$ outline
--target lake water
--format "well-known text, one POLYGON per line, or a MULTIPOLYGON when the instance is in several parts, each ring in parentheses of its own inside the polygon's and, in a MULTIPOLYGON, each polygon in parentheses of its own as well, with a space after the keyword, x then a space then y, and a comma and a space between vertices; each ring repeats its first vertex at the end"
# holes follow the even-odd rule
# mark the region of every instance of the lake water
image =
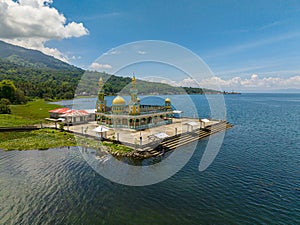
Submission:
MULTIPOLYGON (((204 152, 207 141, 206 139, 199 141, 196 151, 186 166, 175 175, 167 180, 150 186, 138 187, 126 186, 114 183, 100 176, 87 164, 78 148, 69 148, 53 149, 45 151, 16 151, 6 152, 0 151, 0 224, 300 224, 300 94, 243 94, 225 96, 227 111, 227 120, 235 125, 232 129, 226 131, 226 135, 219 153, 213 163, 203 172, 199 172, 198 168, 200 159, 204 152)), ((209 110, 204 96, 194 96, 190 97, 195 101, 200 115, 209 116, 209 110)))

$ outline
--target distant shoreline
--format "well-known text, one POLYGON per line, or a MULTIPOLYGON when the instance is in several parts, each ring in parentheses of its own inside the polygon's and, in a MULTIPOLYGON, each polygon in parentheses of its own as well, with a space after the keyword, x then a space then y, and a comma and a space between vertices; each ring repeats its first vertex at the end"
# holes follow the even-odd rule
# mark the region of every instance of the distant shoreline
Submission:
MULTIPOLYGON (((221 92, 219 93, 189 93, 191 94, 185 93, 167 94, 139 94, 139 96, 155 96, 176 95, 208 95, 240 95, 243 93, 237 92, 221 92)), ((78 96, 74 96, 74 98, 95 98, 98 96, 96 95, 76 95, 78 96)), ((116 96, 119 94, 115 93, 117 94, 113 94, 105 95, 106 96, 116 96)), ((73 100, 71 99, 61 99, 64 100, 73 100)), ((129 94, 125 94, 124 96, 129 96, 129 94)))

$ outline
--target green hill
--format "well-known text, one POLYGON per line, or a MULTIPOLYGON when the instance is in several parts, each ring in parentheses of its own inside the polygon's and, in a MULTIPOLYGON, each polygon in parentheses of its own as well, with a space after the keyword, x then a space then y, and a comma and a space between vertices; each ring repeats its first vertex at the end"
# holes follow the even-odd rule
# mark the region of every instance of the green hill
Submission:
POLYGON ((68 98, 72 98, 75 90, 80 79, 84 71, 80 69, 71 69, 73 70, 60 69, 38 68, 34 67, 22 66, 15 63, 9 62, 6 60, 0 59, 0 80, 12 80, 17 88, 23 92, 26 97, 30 99, 34 98, 55 99, 68 98))
MULTIPOLYGON (((104 82, 104 90, 107 95, 114 95, 117 93, 124 95, 128 95, 131 87, 131 77, 123 77, 112 75, 105 73, 94 72, 90 71, 86 71, 80 82, 78 89, 76 90, 76 94, 81 95, 96 95, 98 91, 98 83, 99 77, 102 77, 104 82)), ((216 93, 220 93, 220 92, 213 90, 199 88, 183 87, 175 87, 168 84, 156 82, 150 82, 142 80, 137 79, 137 88, 140 95, 145 95, 154 94, 152 95, 161 94, 198 94, 209 93, 211 94, 216 93)))
MULTIPOLYGON (((96 95, 98 90, 98 80, 101 75, 105 82, 105 92, 109 95, 114 95, 120 92, 124 95, 129 94, 131 77, 123 77, 96 72, 86 71, 61 61, 51 56, 46 55, 41 52, 16 46, 0 41, 0 80, 12 80, 17 88, 29 99, 35 98, 54 99, 68 99, 73 98, 74 94, 83 95, 96 95), (78 89, 78 84, 80 84, 78 89)), ((148 95, 149 94, 201 94, 205 91, 211 93, 220 93, 212 90, 203 90, 200 88, 175 87, 170 85, 156 82, 149 82, 137 79, 137 87, 140 94, 148 95)))
MULTIPOLYGON (((98 83, 99 77, 102 77, 105 84, 104 85, 105 95, 114 95, 119 92, 122 95, 128 95, 131 87, 131 77, 124 77, 112 75, 104 73, 94 72, 90 71, 86 71, 80 82, 80 84, 76 92, 79 95, 96 95, 98 91, 98 83)), ((140 95, 155 94, 178 94, 183 92, 183 90, 177 87, 169 86, 171 85, 154 82, 149 82, 137 79, 137 88, 140 95)))
POLYGON ((21 47, 9 44, 2 41, 0 41, 0 58, 5 61, 13 63, 21 66, 33 68, 46 68, 50 69, 67 70, 76 70, 79 69, 75 67, 59 60, 51 56, 46 55, 39 51, 35 50, 28 49, 21 47))

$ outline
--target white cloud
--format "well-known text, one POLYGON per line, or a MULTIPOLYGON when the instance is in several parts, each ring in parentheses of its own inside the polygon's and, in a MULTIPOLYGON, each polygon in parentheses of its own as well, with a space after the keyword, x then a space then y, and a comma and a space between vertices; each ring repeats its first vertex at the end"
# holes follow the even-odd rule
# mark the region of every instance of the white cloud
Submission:
POLYGON ((67 38, 78 37, 88 34, 88 31, 82 23, 71 22, 67 23, 64 15, 60 13, 55 8, 51 7, 52 0, 20 0, 16 1, 8 0, 0 0, 0 39, 6 42, 22 46, 28 48, 39 50, 47 54, 66 61, 67 59, 58 49, 45 47, 45 43, 50 40, 58 40, 67 38))
POLYGON ((241 77, 236 77, 229 79, 225 80, 218 77, 213 77, 209 79, 202 80, 200 83, 201 86, 206 87, 214 87, 217 85, 221 86, 223 89, 246 90, 268 90, 283 89, 296 88, 300 88, 300 76, 293 76, 288 78, 274 77, 268 77, 260 78, 257 74, 253 74, 249 77, 251 78, 246 78, 242 79, 241 77))
POLYGON ((93 63, 92 63, 89 69, 99 71, 107 70, 112 69, 112 66, 108 64, 102 64, 95 62, 93 63))
POLYGON ((154 82, 160 82, 165 84, 169 84, 169 85, 177 87, 178 86, 180 86, 178 82, 170 80, 165 80, 163 79, 159 81, 158 80, 150 79, 146 79, 147 81, 154 82))
POLYGON ((179 84, 179 86, 188 87, 199 87, 199 83, 193 79, 191 78, 185 78, 187 79, 183 79, 179 84))
POLYGON ((139 54, 143 55, 147 53, 146 51, 139 50, 138 53, 139 54))
MULTIPOLYGON (((159 81, 162 83, 163 83, 178 87, 199 87, 199 83, 194 80, 195 79, 189 78, 187 78, 180 81, 166 80, 163 79, 159 81)), ((155 82, 155 80, 151 80, 154 82, 155 82)), ((157 83, 157 80, 156 81, 157 83)))
POLYGON ((72 55, 74 56, 68 57, 73 60, 78 60, 82 59, 82 56, 78 56, 72 55))
POLYGON ((121 52, 117 50, 113 49, 112 49, 107 52, 103 54, 105 55, 119 55, 121 52))
POLYGON ((169 84, 173 86, 194 87, 198 87, 209 88, 219 90, 228 90, 226 91, 234 90, 241 91, 245 90, 252 91, 267 91, 279 89, 300 89, 300 76, 292 76, 287 78, 277 77, 266 77, 260 78, 258 74, 253 74, 247 78, 242 78, 238 76, 228 79, 223 79, 219 77, 214 77, 207 79, 202 80, 198 82, 191 78, 187 78, 180 81, 164 80, 160 80, 161 83, 169 84))

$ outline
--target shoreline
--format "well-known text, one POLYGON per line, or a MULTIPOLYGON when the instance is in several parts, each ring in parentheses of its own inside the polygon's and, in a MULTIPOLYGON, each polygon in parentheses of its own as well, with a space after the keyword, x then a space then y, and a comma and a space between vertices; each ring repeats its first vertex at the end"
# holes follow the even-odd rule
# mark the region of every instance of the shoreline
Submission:
MULTIPOLYGON (((180 93, 162 94, 151 94, 153 93, 147 94, 139 94, 139 96, 160 96, 177 95, 240 95, 243 93, 239 92, 228 92, 224 91, 226 92, 217 92, 197 93, 180 93)), ((73 99, 64 99, 57 101, 48 101, 50 102, 54 102, 56 103, 60 101, 64 101, 77 99, 86 98, 97 98, 97 95, 91 95, 87 96, 83 95, 77 95, 76 97, 75 95, 73 99)), ((112 94, 106 95, 105 96, 111 97, 115 97, 119 94, 117 92, 116 94, 112 94)), ((128 93, 123 96, 131 96, 128 93)))
POLYGON ((122 130, 115 130, 111 129, 109 136, 105 141, 100 141, 93 129, 98 126, 95 122, 91 123, 76 125, 68 127, 68 130, 55 128, 52 124, 38 124, 37 121, 43 121, 44 117, 48 112, 49 108, 54 108, 60 106, 46 103, 44 100, 36 100, 25 105, 15 106, 14 114, 6 115, 5 126, 0 127, 0 148, 5 151, 22 150, 45 150, 53 148, 57 148, 77 146, 89 147, 97 149, 105 146, 107 152, 115 157, 129 157, 142 159, 161 155, 166 152, 171 151, 182 145, 197 141, 210 135, 216 132, 221 132, 233 126, 225 121, 213 120, 209 122, 207 127, 221 123, 222 128, 214 132, 214 129, 206 130, 201 124, 200 119, 195 118, 183 117, 179 119, 174 118, 174 123, 165 125, 163 131, 160 127, 148 128, 142 131, 122 130), (154 135, 162 131, 167 135, 163 138, 154 137, 154 135), (23 112, 26 107, 26 116, 23 112), (17 124, 16 117, 20 120, 17 124), (142 136, 143 142, 139 141, 142 136), (87 136, 91 138, 82 138, 87 136), (82 131, 85 130, 85 135, 82 131), (21 118, 21 112, 23 113, 21 118))
POLYGON ((45 150, 68 147, 84 147, 101 150, 117 158, 124 158, 145 159, 153 157, 161 156, 168 152, 175 150, 180 147, 205 138, 216 133, 225 131, 233 127, 233 125, 225 121, 221 121, 221 122, 204 129, 200 128, 163 139, 158 142, 155 142, 142 146, 137 145, 133 146, 129 146, 119 141, 106 139, 101 141, 95 137, 88 136, 85 134, 81 134, 71 131, 61 130, 53 128, 39 128, 33 131, 24 131, 0 132, 0 136, 4 140, 2 135, 9 134, 6 138, 10 139, 4 141, 0 141, 0 148, 4 151, 26 151, 45 150))

